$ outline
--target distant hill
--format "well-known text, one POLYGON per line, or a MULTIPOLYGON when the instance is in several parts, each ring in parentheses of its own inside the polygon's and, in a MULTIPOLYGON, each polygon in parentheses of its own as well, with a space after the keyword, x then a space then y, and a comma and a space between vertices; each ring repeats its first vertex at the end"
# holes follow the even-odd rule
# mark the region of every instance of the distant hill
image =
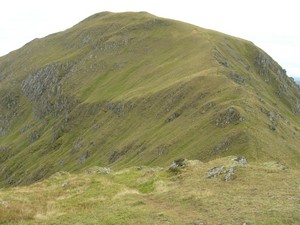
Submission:
POLYGON ((298 78, 294 78, 295 82, 299 85, 300 85, 300 78, 296 77, 298 78))
POLYGON ((57 171, 78 171, 86 167, 97 166, 120 168, 137 165, 165 166, 175 159, 180 158, 196 159, 205 161, 229 155, 242 155, 253 161, 276 160, 291 167, 300 167, 300 94, 299 87, 272 58, 252 43, 245 40, 177 21, 157 17, 147 13, 117 13, 103 12, 92 16, 65 31, 53 34, 41 39, 35 39, 23 47, 0 58, 0 183, 5 185, 28 184, 49 176, 57 171))

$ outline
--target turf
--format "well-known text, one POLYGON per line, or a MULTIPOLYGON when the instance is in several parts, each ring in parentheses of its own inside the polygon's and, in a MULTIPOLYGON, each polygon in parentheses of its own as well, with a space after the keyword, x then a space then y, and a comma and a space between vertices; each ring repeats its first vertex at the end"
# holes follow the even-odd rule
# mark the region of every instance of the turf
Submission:
POLYGON ((7 224, 132 224, 257 224, 299 224, 300 220, 299 207, 300 196, 299 187, 299 170, 290 169, 276 162, 255 163, 251 162, 246 165, 241 165, 233 161, 231 156, 204 163, 196 160, 185 161, 186 165, 175 174, 166 167, 151 167, 143 166, 138 168, 132 167, 125 169, 113 171, 108 174, 104 172, 103 168, 97 167, 90 168, 80 173, 72 174, 65 172, 58 172, 47 179, 29 186, 4 189, 0 190, 0 224, 7 224), (224 174, 212 179, 207 178, 207 171, 214 167, 223 165, 227 169, 233 166, 237 166, 233 181, 224 182, 224 174))

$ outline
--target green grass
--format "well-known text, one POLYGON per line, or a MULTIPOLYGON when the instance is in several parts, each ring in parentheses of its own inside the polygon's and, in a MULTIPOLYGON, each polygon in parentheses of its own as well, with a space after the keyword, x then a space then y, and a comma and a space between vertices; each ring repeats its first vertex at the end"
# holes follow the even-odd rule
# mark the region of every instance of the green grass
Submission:
MULTIPOLYGON (((258 162, 276 160, 295 168, 299 168, 300 156, 299 152, 300 130, 300 121, 293 110, 299 98, 299 90, 287 77, 279 75, 282 68, 265 53, 248 41, 180 22, 156 17, 145 13, 101 13, 89 18, 69 29, 29 43, 20 49, 0 58, 1 76, 5 77, 0 83, 0 127, 6 129, 7 133, 0 136, 0 149, 4 149, 1 156, 0 173, 0 186, 7 186, 32 183, 50 176, 54 173, 62 170, 76 172, 88 167, 99 166, 108 166, 116 169, 127 168, 135 165, 164 166, 176 158, 191 158, 206 161, 233 154, 242 155, 258 162), (58 74, 48 71, 35 77, 42 83, 46 84, 46 90, 42 95, 37 97, 40 101, 31 102, 21 89, 23 80, 53 64, 57 66, 58 74), (239 122, 230 123, 223 127, 216 126, 216 118, 226 114, 226 110, 233 106, 245 120, 239 122), (257 60, 258 55, 263 55, 267 65, 261 65, 257 60), (244 79, 243 84, 233 79, 231 74, 236 74, 244 79), (58 79, 58 84, 49 82, 50 74, 58 79), (269 121, 268 112, 275 114, 275 121, 269 121), (29 139, 37 132, 40 138, 34 141, 29 139), (273 122, 277 124, 275 133, 269 127, 273 122), (51 109, 49 113, 38 114, 44 108, 51 109), (54 106, 57 102, 63 107, 60 111, 54 106), (259 74, 262 67, 268 72, 264 75, 259 74), (282 95, 278 97, 275 92, 280 88, 282 95), (55 95, 58 91, 65 97, 55 95), (174 114, 179 116, 170 120, 174 114), (54 115, 55 108, 59 113, 54 115), (70 103, 65 103, 66 98, 70 103)), ((140 192, 151 193, 156 179, 135 185, 140 192)), ((37 90, 41 87, 33 87, 37 90)))
POLYGON ((299 192, 299 170, 287 169, 283 166, 275 162, 259 163, 251 163, 245 166, 239 165, 230 160, 234 157, 228 157, 204 163, 195 160, 187 162, 187 166, 177 174, 169 172, 167 167, 161 168, 144 167, 140 170, 131 168, 115 171, 109 174, 83 172, 78 174, 56 173, 44 181, 28 186, 0 189, 0 224, 102 224, 193 224, 197 223, 212 224, 240 224, 244 223, 255 224, 296 224, 300 223, 299 204, 300 197, 299 192), (206 179, 206 172, 213 167, 223 165, 227 168, 233 165, 238 165, 234 180, 227 182, 223 181, 223 175, 212 179, 206 179), (66 182, 67 186, 61 187, 66 182))

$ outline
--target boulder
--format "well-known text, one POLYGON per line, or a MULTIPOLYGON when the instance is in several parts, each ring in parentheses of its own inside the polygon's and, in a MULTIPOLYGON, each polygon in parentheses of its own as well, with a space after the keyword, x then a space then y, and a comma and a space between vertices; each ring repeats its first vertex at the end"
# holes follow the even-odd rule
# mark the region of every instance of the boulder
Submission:
POLYGON ((234 173, 237 169, 237 167, 235 166, 231 167, 226 171, 226 173, 224 178, 224 182, 225 180, 226 182, 234 179, 234 173))
POLYGON ((212 179, 210 178, 214 178, 218 176, 224 172, 224 166, 218 166, 220 167, 215 167, 211 169, 207 172, 207 178, 212 179))
POLYGON ((69 183, 65 181, 63 183, 62 181, 61 187, 65 188, 65 187, 69 186, 69 183))
POLYGON ((186 162, 185 162, 186 160, 182 158, 179 159, 175 160, 174 160, 171 165, 170 165, 168 170, 169 170, 170 172, 177 173, 181 170, 179 169, 182 168, 186 166, 186 162))
POLYGON ((232 159, 240 164, 244 165, 248 163, 245 157, 238 157, 236 158, 232 159))

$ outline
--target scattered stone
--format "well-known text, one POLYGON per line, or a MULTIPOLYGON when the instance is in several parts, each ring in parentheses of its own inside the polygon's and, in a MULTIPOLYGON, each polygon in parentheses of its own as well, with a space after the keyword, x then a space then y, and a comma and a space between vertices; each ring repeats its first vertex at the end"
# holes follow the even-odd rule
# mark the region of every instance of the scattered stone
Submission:
POLYGON ((216 105, 214 102, 210 102, 208 103, 202 107, 201 108, 200 112, 202 113, 200 114, 203 114, 207 112, 209 110, 216 105))
POLYGON ((69 183, 65 181, 61 184, 61 187, 65 188, 65 187, 69 186, 69 183))
POLYGON ((240 84, 244 84, 245 82, 245 78, 241 75, 236 72, 231 72, 230 77, 234 82, 240 84))
POLYGON ((69 172, 64 171, 60 171, 55 173, 51 176, 54 177, 60 177, 65 175, 69 175, 69 172))
POLYGON ((136 170, 142 170, 142 166, 136 166, 136 170))
POLYGON ((103 167, 99 167, 95 166, 97 167, 93 167, 86 170, 87 173, 90 174, 109 174, 113 171, 112 170, 111 168, 103 167))
POLYGON ((263 165, 266 169, 275 170, 288 170, 288 167, 284 165, 279 162, 275 162, 271 161, 272 162, 267 162, 263 163, 263 165))
POLYGON ((185 167, 186 163, 185 164, 185 159, 181 158, 180 159, 174 160, 170 166, 168 170, 171 172, 176 173, 180 172, 180 168, 181 168, 185 167))
POLYGON ((79 163, 82 164, 90 157, 90 155, 89 151, 86 151, 84 155, 80 158, 79 163))
POLYGON ((215 167, 211 169, 207 172, 207 178, 212 179, 210 178, 214 178, 218 176, 223 173, 224 173, 224 166, 218 166, 220 167, 215 167))
POLYGON ((269 128, 273 131, 276 131, 276 125, 274 124, 270 125, 269 124, 269 128))
POLYGON ((103 167, 102 170, 98 171, 101 173, 106 174, 110 174, 112 172, 111 168, 109 168, 103 167))
POLYGON ((8 201, 4 201, 0 200, 0 206, 8 207, 9 204, 8 201))
POLYGON ((258 98, 261 103, 265 104, 266 103, 264 99, 260 98, 258 98))
POLYGON ((227 58, 225 58, 223 54, 215 47, 213 50, 213 54, 215 59, 218 63, 224 67, 228 68, 230 66, 228 62, 227 63, 227 58))
POLYGON ((32 131, 30 134, 29 132, 28 138, 30 143, 33 143, 38 140, 41 136, 41 135, 40 131, 36 130, 32 131))
POLYGON ((117 151, 113 151, 113 152, 110 156, 108 160, 108 161, 110 164, 115 162, 120 158, 125 155, 132 149, 134 148, 133 144, 130 144, 125 146, 121 149, 123 150, 117 151))
POLYGON ((269 120, 273 121, 275 116, 276 115, 272 112, 269 112, 268 115, 269 120))
POLYGON ((225 62, 221 62, 222 65, 227 68, 229 67, 229 64, 226 60, 225 62))
POLYGON ((167 123, 172 121, 181 115, 180 114, 180 113, 176 112, 174 113, 164 121, 167 123))
POLYGON ((172 164, 170 165, 172 166, 181 167, 185 166, 185 162, 184 164, 185 159, 181 158, 180 159, 174 160, 172 164))
POLYGON ((71 154, 73 154, 77 152, 83 147, 83 143, 82 138, 78 138, 73 142, 73 146, 71 150, 71 154))
POLYGON ((297 200, 299 199, 294 196, 290 196, 292 197, 289 197, 286 199, 291 200, 297 200))
POLYGON ((237 169, 237 167, 236 166, 232 166, 234 167, 230 167, 226 172, 226 174, 224 178, 224 179, 226 182, 234 179, 234 173, 237 169))
POLYGON ((213 150, 214 154, 215 153, 225 152, 229 150, 229 146, 230 146, 232 140, 228 139, 226 139, 224 140, 217 145, 213 150))
POLYGON ((7 130, 5 128, 1 127, 0 128, 0 136, 4 136, 7 132, 7 130))
POLYGON ((244 165, 248 163, 245 157, 236 157, 238 158, 234 158, 233 160, 243 165, 244 165))
POLYGON ((237 124, 245 120, 245 118, 241 116, 239 112, 236 108, 232 107, 230 107, 225 111, 223 112, 218 115, 217 116, 215 120, 216 124, 216 126, 224 128, 225 127, 229 124, 237 124))
POLYGON ((113 162, 117 161, 120 156, 120 153, 118 151, 114 151, 111 155, 109 159, 109 163, 113 163, 113 162))

